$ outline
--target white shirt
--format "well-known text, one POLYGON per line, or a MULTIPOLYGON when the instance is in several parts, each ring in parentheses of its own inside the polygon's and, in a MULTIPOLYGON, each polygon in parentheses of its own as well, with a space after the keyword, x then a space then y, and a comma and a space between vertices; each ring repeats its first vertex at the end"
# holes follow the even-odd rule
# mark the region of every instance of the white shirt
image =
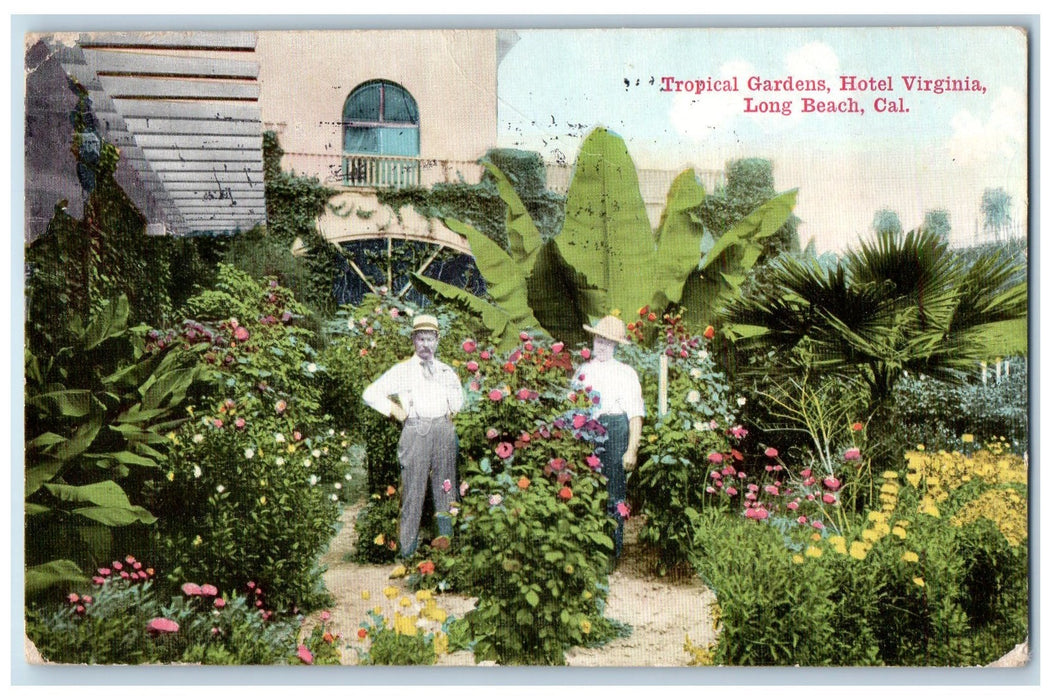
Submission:
POLYGON ((391 414, 393 404, 389 397, 396 396, 409 417, 434 418, 457 413, 462 407, 464 400, 463 388, 456 372, 449 365, 433 359, 433 376, 428 376, 424 369, 423 362, 416 354, 408 359, 393 366, 363 391, 364 402, 387 417, 391 414))
POLYGON ((602 362, 593 360, 581 365, 574 376, 585 386, 589 386, 599 394, 600 401, 596 414, 625 414, 628 419, 645 416, 645 410, 640 383, 636 371, 629 366, 615 359, 602 362))

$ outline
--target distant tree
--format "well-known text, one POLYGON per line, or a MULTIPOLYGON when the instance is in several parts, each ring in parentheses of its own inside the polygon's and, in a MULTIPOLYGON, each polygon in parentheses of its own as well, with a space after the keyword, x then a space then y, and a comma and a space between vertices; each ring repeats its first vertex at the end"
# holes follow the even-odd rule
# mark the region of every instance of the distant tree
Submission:
POLYGON ((990 233, 999 241, 1012 221, 1011 212, 1012 199, 1002 187, 999 188, 986 188, 983 192, 981 204, 981 210, 983 218, 983 232, 990 233))
POLYGON ((874 216, 872 226, 877 234, 882 234, 886 233, 895 234, 899 234, 903 233, 903 228, 898 214, 894 211, 888 208, 884 208, 877 211, 874 216))
POLYGON ((925 212, 922 228, 935 234, 942 240, 947 240, 951 229, 950 216, 948 211, 943 209, 936 209, 925 212))

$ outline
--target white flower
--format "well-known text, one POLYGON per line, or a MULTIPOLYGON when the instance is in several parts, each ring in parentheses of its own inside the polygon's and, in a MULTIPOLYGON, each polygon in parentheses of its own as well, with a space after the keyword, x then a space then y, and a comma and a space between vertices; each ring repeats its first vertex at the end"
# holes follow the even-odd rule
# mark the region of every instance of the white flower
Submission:
POLYGON ((330 495, 330 497, 332 501, 338 501, 338 495, 334 493, 330 495))
POLYGON ((311 486, 315 486, 318 482, 318 478, 317 476, 312 474, 310 477, 309 481, 311 486))
POLYGON ((328 435, 331 436, 335 435, 335 430, 332 428, 331 427, 328 431, 328 435))
POLYGON ((693 368, 690 372, 690 376, 695 379, 697 379, 701 377, 702 373, 700 369, 698 368, 693 368))
POLYGON ((307 365, 307 371, 311 373, 312 373, 316 372, 318 368, 316 364, 312 362, 307 365))
POLYGON ((694 426, 697 431, 702 432, 706 431, 711 430, 710 426, 708 424, 701 422, 697 422, 694 426))
POLYGON ((252 459, 255 455, 255 451, 251 448, 246 448, 244 451, 245 458, 248 459, 252 459))
POLYGON ((698 354, 699 359, 703 360, 708 358, 708 352, 705 350, 701 350, 698 354))
POLYGON ((355 321, 352 317, 348 317, 347 324, 348 329, 353 330, 355 325, 355 321))
POLYGON ((335 482, 334 484, 334 488, 338 490, 342 489, 342 484, 339 482, 335 482))
POLYGON ((457 507, 453 506, 448 509, 449 514, 454 516, 458 514, 459 510, 457 507))
POLYGON ((737 403, 739 407, 742 407, 746 405, 747 401, 748 400, 744 397, 738 397, 737 399, 737 403))
POLYGON ((701 397, 699 391, 695 390, 688 391, 688 393, 686 398, 688 402, 693 403, 698 403, 701 397))
POLYGON ((340 461, 344 463, 349 463, 349 457, 345 455, 341 457, 340 461))
POLYGON ((221 484, 216 487, 216 491, 221 494, 225 491, 225 487, 221 484))
POLYGON ((315 448, 312 452, 313 457, 318 458, 320 458, 321 454, 321 451, 315 448))
POLYGON ((303 462, 303 466, 308 468, 311 466, 312 462, 310 459, 304 459, 303 462))
POLYGON ((408 307, 405 311, 406 314, 411 317, 415 314, 414 310, 408 307))
POLYGON ((204 436, 199 433, 194 435, 192 439, 194 443, 198 443, 198 444, 204 440, 204 436))
POLYGON ((285 438, 282 433, 276 433, 275 432, 274 437, 275 442, 280 443, 285 441, 285 438))
POLYGON ((284 458, 279 457, 275 460, 275 464, 280 467, 280 466, 284 466, 285 462, 284 458))
POLYGON ((352 476, 350 473, 346 473, 345 476, 345 480, 347 481, 351 481, 353 477, 352 476))
POLYGON ((370 344, 370 348, 373 348, 377 347, 376 341, 371 341, 370 344))
POLYGON ((194 478, 198 478, 204 473, 199 465, 195 465, 193 470, 194 478))

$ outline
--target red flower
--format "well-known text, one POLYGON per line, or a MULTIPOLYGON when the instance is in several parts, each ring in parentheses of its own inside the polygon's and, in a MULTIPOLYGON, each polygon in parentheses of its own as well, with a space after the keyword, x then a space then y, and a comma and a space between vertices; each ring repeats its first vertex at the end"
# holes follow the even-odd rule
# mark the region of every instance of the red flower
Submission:
POLYGON ((778 450, 772 447, 768 447, 763 454, 769 458, 775 458, 779 455, 778 450))
POLYGON ((490 352, 486 350, 487 351, 482 351, 480 354, 480 358, 483 360, 489 360, 491 356, 490 352))
POLYGON ((184 594, 188 596, 197 596, 202 595, 202 588, 196 584, 191 582, 187 582, 182 585, 181 589, 184 594))
POLYGON ((328 610, 322 612, 320 615, 320 620, 323 622, 327 622, 330 618, 331 620, 331 614, 328 610))
POLYGON ((154 618, 147 624, 147 629, 150 633, 157 634, 178 632, 179 626, 175 621, 165 618, 154 618))
POLYGON ((646 305, 639 309, 638 314, 641 317, 646 317, 649 313, 649 307, 650 306, 646 305))
POLYGON ((235 339, 239 341, 246 341, 249 337, 249 331, 242 326, 237 328, 234 333, 235 339))
POLYGON ((835 491, 839 489, 841 485, 840 481, 834 477, 828 477, 823 480, 825 487, 832 491, 835 491))
POLYGON ((489 392, 488 396, 490 400, 496 402, 500 401, 503 397, 503 393, 498 389, 494 389, 489 392))
POLYGON ((591 358, 591 353, 590 349, 586 348, 582 349, 581 354, 582 358, 586 360, 591 358))
POLYGON ((707 339, 711 340, 715 334, 715 330, 713 326, 709 325, 704 329, 703 336, 707 339))
POLYGON ((417 567, 420 573, 424 575, 428 575, 434 573, 435 569, 435 565, 431 560, 426 560, 419 563, 417 567))
POLYGON ((524 490, 530 486, 531 482, 526 476, 521 476, 517 483, 518 488, 524 490))
POLYGON ((843 458, 847 460, 861 460, 861 454, 859 448, 853 447, 846 450, 843 455, 843 458))
POLYGON ((585 459, 588 466, 593 469, 598 469, 601 465, 601 460, 598 456, 594 454, 589 454, 585 459))
POLYGON ((856 422, 852 424, 851 429, 856 432, 864 429, 864 425, 860 422, 856 422))
POLYGON ((504 371, 508 373, 513 373, 515 370, 515 363, 508 361, 503 366, 504 371))
POLYGON ((365 639, 368 635, 368 631, 364 628, 359 628, 357 632, 357 635, 359 639, 365 639))
POLYGON ((514 449, 512 444, 507 442, 501 442, 495 447, 496 454, 502 459, 508 459, 513 453, 514 449))
POLYGON ((298 658, 305 664, 309 665, 313 663, 313 655, 306 645, 298 645, 297 654, 298 658))
POLYGON ((578 413, 574 415, 572 421, 573 428, 578 430, 582 428, 585 424, 587 420, 586 416, 582 414, 578 413))
POLYGON ((714 464, 718 464, 722 463, 724 458, 722 454, 718 452, 712 452, 707 456, 708 460, 714 464))
POLYGON ((557 354, 561 352, 564 348, 564 343, 560 342, 557 342, 552 345, 551 349, 552 353, 557 354))
POLYGON ((520 340, 524 341, 528 341, 530 338, 529 334, 524 331, 523 331, 519 333, 520 340))
POLYGON ((467 371, 474 372, 478 371, 479 367, 478 363, 471 359, 466 365, 467 371))
POLYGON ((566 501, 571 499, 573 495, 571 489, 567 486, 563 486, 558 493, 558 497, 566 501))
POLYGON ((476 342, 472 339, 468 339, 463 342, 462 346, 464 351, 468 353, 473 353, 477 347, 476 342))
POLYGON ((521 388, 517 393, 518 399, 523 400, 528 400, 530 397, 530 391, 526 388, 521 388))

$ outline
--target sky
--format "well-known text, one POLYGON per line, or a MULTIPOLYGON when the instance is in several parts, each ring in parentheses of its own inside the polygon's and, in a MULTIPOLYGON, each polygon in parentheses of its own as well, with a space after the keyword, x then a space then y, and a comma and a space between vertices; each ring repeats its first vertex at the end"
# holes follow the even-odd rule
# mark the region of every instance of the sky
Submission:
POLYGON ((777 190, 799 189, 796 211, 802 243, 812 239, 819 251, 841 251, 871 232, 875 212, 886 207, 897 212, 906 230, 920 226, 927 210, 949 210, 953 244, 971 243, 981 227, 980 203, 983 189, 1002 187, 1012 196, 1012 219, 1024 222, 1027 209, 1027 36, 1013 27, 951 27, 683 29, 517 30, 518 40, 502 60, 498 75, 498 145, 541 151, 547 161, 574 160, 581 140, 594 126, 605 126, 623 137, 637 166, 678 172, 687 167, 721 170, 729 159, 760 156, 772 160, 777 190), (904 76, 966 80, 976 90, 936 92, 909 90, 904 76), (825 92, 753 90, 750 79, 824 81, 825 92), (859 113, 803 113, 803 99, 849 107, 848 98, 856 100, 859 113), (842 76, 889 81, 870 90, 843 91, 842 76), (711 81, 737 80, 737 92, 710 90, 711 81), (704 90, 687 92, 687 80, 704 80, 704 90), (877 98, 901 110, 877 112, 877 98), (666 77, 683 82, 678 92, 666 77))

